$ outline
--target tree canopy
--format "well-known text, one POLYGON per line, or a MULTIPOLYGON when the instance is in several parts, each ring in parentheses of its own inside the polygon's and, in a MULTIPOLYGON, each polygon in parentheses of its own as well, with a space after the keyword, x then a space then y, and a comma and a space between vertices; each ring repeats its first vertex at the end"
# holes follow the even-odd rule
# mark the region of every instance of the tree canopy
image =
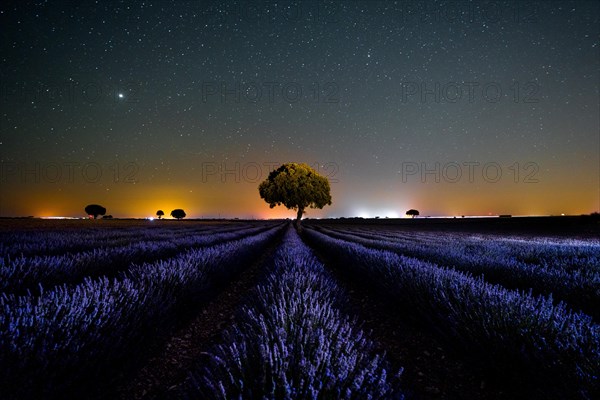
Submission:
POLYGON ((331 205, 330 185, 328 179, 320 174, 308 165, 304 163, 296 163, 292 162, 283 164, 277 169, 271 172, 266 180, 259 185, 259 194, 269 205, 271 209, 276 206, 283 205, 287 208, 297 211, 297 216, 296 223, 298 227, 302 216, 306 208, 322 208, 326 205, 331 205))
POLYGON ((164 212, 162 210, 158 210, 156 213, 156 214, 160 220, 162 217, 163 215, 164 217, 164 212))
POLYGON ((170 214, 173 218, 180 219, 185 218, 186 214, 184 210, 182 209, 174 209, 176 210, 172 210, 170 214))
POLYGON ((85 207, 85 211, 88 215, 93 216, 95 220, 99 215, 105 215, 106 211, 106 208, 105 208, 100 205, 94 204, 90 204, 85 207))
POLYGON ((406 215, 412 216, 410 217, 414 218, 420 214, 418 210, 414 209, 407 210, 406 215))

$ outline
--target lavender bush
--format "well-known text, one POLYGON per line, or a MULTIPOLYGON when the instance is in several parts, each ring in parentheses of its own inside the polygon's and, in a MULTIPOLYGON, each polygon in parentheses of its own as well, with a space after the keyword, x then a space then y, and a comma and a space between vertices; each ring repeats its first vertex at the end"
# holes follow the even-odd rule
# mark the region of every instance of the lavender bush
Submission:
MULTIPOLYGON (((589 250, 593 245, 579 247, 580 251, 571 249, 570 252, 554 249, 553 255, 562 254, 562 259, 571 261, 549 265, 545 257, 533 257, 532 253, 540 255, 540 251, 531 249, 532 245, 523 248, 523 255, 519 257, 515 254, 516 250, 507 248, 502 243, 460 240, 460 236, 450 239, 452 236, 445 234, 435 242, 429 240, 425 243, 412 241, 401 241, 372 234, 353 234, 321 228, 316 228, 329 235, 340 239, 352 241, 368 247, 390 251, 406 256, 413 257, 465 272, 484 277, 487 282, 500 284, 510 289, 531 289, 536 294, 550 295, 559 300, 566 301, 572 308, 581 310, 591 315, 596 319, 600 318, 600 268, 591 265, 586 268, 573 266, 574 260, 597 260, 598 255, 592 255, 589 250), (533 259, 546 261, 539 264, 532 264, 533 259)), ((600 254, 600 246, 595 249, 600 254)), ((548 246, 542 246, 548 251, 548 246)))
POLYGON ((359 244, 336 239, 310 229, 305 230, 306 237, 314 246, 325 251, 361 280, 371 282, 384 293, 390 303, 407 311, 414 317, 429 324, 436 331, 480 359, 483 365, 491 365, 498 371, 505 369, 513 372, 526 382, 538 387, 546 398, 577 398, 592 399, 599 395, 600 347, 600 327, 584 314, 571 312, 562 304, 554 304, 550 298, 505 289, 457 271, 441 268, 433 264, 386 251, 367 248, 359 244))
POLYGON ((438 247, 447 247, 450 243, 454 249, 462 249, 467 252, 493 255, 500 254, 515 261, 561 269, 567 271, 596 272, 600 271, 600 240, 588 239, 584 240, 574 239, 539 237, 522 238, 518 236, 506 236, 490 234, 480 235, 462 232, 409 232, 387 231, 383 229, 373 230, 353 227, 345 230, 327 228, 328 230, 343 233, 351 234, 369 239, 387 239, 398 244, 418 244, 433 248, 438 247))
POLYGON ((102 393, 102 386, 114 380, 131 365, 138 361, 146 343, 169 328, 173 313, 201 297, 221 279, 230 277, 259 255, 275 237, 281 226, 240 240, 194 250, 168 260, 134 266, 120 279, 87 279, 75 287, 59 286, 38 296, 6 294, 0 295, 0 371, 0 394, 6 399, 39 398, 64 398, 89 397, 96 392, 102 393))
POLYGON ((207 355, 209 361, 194 373, 188 396, 194 398, 229 399, 233 398, 294 399, 378 399, 403 398, 392 383, 394 379, 389 377, 383 357, 373 353, 373 345, 355 325, 355 321, 342 314, 336 306, 343 296, 338 287, 291 227, 275 256, 273 265, 263 284, 259 285, 254 292, 251 304, 243 308, 237 324, 226 332, 224 342, 207 355))
POLYGON ((224 233, 249 228, 249 223, 223 224, 215 225, 211 224, 201 225, 193 224, 181 226, 161 223, 151 226, 125 226, 121 227, 107 226, 97 226, 85 228, 80 226, 55 230, 37 230, 33 231, 25 229, 14 231, 0 232, 0 254, 3 258, 10 257, 44 255, 60 255, 88 251, 99 248, 112 248, 126 245, 134 241, 156 241, 177 239, 201 233, 224 233))
POLYGON ((47 256, 19 257, 5 260, 0 258, 0 292, 20 294, 25 294, 28 290, 37 293, 41 285, 46 288, 63 283, 77 283, 86 277, 111 276, 120 271, 125 270, 133 263, 149 262, 174 256, 183 251, 199 247, 205 247, 228 241, 235 240, 267 230, 272 224, 250 227, 222 232, 209 230, 180 238, 173 237, 160 241, 141 241, 137 243, 131 243, 118 247, 95 249, 87 252, 62 255, 58 256, 47 256))

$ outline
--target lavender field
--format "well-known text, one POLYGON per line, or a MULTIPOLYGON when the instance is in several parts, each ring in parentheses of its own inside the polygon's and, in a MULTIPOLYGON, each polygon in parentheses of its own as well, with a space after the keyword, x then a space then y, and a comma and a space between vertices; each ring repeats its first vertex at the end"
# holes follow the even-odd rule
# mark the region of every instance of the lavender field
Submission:
POLYGON ((335 223, 308 219, 299 235, 289 221, 72 221, 0 220, 0 397, 8 399, 83 398, 162 399, 507 399, 522 398, 591 399, 600 397, 600 238, 594 233, 579 236, 507 233, 472 229, 453 230, 450 222, 441 229, 421 229, 419 224, 335 223))

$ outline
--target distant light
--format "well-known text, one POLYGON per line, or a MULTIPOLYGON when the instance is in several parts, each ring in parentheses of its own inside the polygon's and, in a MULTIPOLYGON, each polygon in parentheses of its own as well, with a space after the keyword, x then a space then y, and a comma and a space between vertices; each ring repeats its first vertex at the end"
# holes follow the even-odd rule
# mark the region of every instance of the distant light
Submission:
POLYGON ((356 216, 360 218, 369 218, 371 217, 371 213, 369 211, 365 210, 359 210, 354 213, 355 215, 356 216))
POLYGON ((401 216, 398 211, 392 210, 385 210, 381 212, 381 215, 385 216, 385 218, 400 218, 401 216))
POLYGON ((561 216, 565 216, 565 214, 563 213, 561 213, 561 216))
POLYGON ((118 95, 119 98, 124 98, 124 94, 120 93, 118 95))
POLYGON ((149 217, 148 220, 153 221, 154 221, 154 217, 149 217))

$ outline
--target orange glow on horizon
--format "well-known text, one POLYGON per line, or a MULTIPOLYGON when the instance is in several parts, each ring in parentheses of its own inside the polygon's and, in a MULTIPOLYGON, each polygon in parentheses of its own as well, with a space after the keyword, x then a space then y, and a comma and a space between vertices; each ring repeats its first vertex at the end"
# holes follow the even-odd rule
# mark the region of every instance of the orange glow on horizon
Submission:
MULTIPOLYGON (((580 215, 599 211, 598 193, 586 187, 573 183, 561 186, 560 190, 550 184, 520 185, 455 185, 447 184, 407 186, 399 184, 395 187, 379 188, 376 181, 360 188, 354 187, 348 181, 332 185, 333 204, 322 209, 307 209, 304 218, 353 217, 362 213, 366 217, 405 217, 406 210, 414 208, 420 211, 420 216, 456 216, 509 214, 514 215, 580 215)), ((16 190, 3 193, 0 216, 26 216, 49 217, 53 216, 86 217, 84 207, 88 204, 99 204, 105 207, 108 214, 118 218, 143 218, 156 217, 156 210, 164 210, 164 219, 169 219, 172 209, 183 208, 189 218, 231 218, 252 219, 295 218, 296 212, 281 206, 271 209, 260 197, 255 183, 176 185, 165 184, 158 185, 116 185, 109 190, 91 185, 81 188, 62 188, 55 185, 37 186, 23 186, 16 190)))

